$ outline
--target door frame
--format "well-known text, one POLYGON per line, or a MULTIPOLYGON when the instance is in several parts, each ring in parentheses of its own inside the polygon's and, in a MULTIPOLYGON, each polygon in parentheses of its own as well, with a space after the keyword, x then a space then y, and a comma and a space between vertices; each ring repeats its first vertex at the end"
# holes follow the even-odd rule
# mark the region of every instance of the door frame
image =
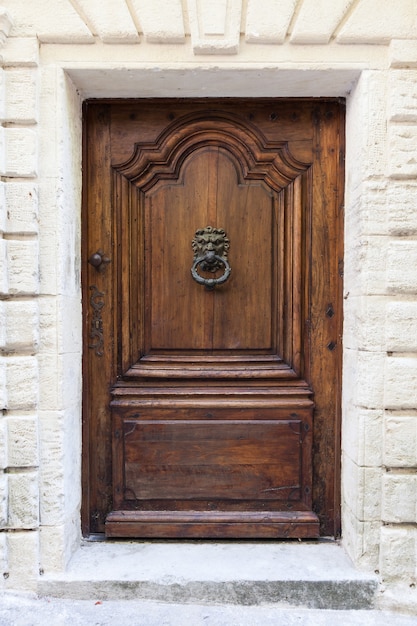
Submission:
MULTIPOLYGON (((338 273, 340 278, 335 296, 336 307, 329 303, 328 309, 325 313, 332 325, 333 335, 337 337, 337 345, 334 374, 338 383, 334 389, 334 401, 335 413, 331 428, 326 433, 327 445, 331 452, 330 466, 332 467, 332 477, 328 471, 321 487, 328 501, 333 503, 332 515, 327 519, 321 517, 321 535, 340 536, 340 497, 341 413, 342 333, 343 301, 342 295, 343 279, 343 224, 344 220, 343 207, 344 172, 344 118, 342 114, 339 126, 339 139, 338 172, 337 176, 339 197, 338 208, 334 216, 335 229, 338 234, 337 240, 332 245, 337 256, 338 273)), ((92 495, 90 489, 90 459, 97 445, 97 434, 94 430, 94 425, 89 416, 87 390, 91 367, 88 347, 91 342, 89 327, 83 322, 84 330, 83 373, 83 434, 82 473, 82 532, 85 537, 97 532, 91 521, 95 513, 92 509, 92 495)), ((86 247, 87 235, 88 189, 87 180, 87 125, 86 120, 89 103, 88 99, 83 106, 83 189, 82 212, 82 274, 83 296, 83 320, 92 295, 84 278, 87 274, 87 257, 89 252, 86 247)), ((316 474, 319 442, 313 444, 316 450, 313 466, 313 473, 316 474)), ((321 101, 339 102, 344 106, 344 99, 334 98, 322 98, 321 101)), ((336 346, 331 342, 326 346, 330 352, 334 352, 336 346)), ((103 99, 101 103, 118 103, 116 99, 103 99)), ((313 100, 305 98, 286 98, 286 100, 313 100)), ((109 469, 110 477, 113 472, 109 469)))

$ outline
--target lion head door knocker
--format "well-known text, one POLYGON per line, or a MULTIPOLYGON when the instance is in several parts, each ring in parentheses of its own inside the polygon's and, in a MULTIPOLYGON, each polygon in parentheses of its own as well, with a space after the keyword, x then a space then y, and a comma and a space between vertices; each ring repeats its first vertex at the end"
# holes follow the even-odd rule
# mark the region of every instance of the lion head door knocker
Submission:
POLYGON ((231 272, 231 268, 227 259, 228 252, 230 245, 229 240, 224 230, 208 226, 206 228, 197 230, 192 241, 192 248, 194 252, 194 261, 191 270, 192 277, 198 283, 203 285, 209 290, 213 290, 217 286, 227 281, 231 272), (199 267, 202 271, 214 273, 223 268, 223 274, 218 277, 212 278, 205 278, 198 273, 199 267))

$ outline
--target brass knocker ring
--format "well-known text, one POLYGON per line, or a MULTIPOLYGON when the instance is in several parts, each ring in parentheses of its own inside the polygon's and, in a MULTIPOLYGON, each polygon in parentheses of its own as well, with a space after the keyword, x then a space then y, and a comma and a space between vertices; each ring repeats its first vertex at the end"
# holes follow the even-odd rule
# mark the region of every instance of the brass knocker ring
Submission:
POLYGON ((215 286, 223 283, 227 281, 231 272, 231 268, 226 258, 220 256, 215 254, 197 257, 195 260, 191 269, 192 277, 196 282, 205 286, 209 290, 213 290, 215 286), (224 273, 220 277, 214 278, 205 278, 199 275, 198 270, 199 265, 204 262, 208 266, 211 260, 224 266, 224 273))

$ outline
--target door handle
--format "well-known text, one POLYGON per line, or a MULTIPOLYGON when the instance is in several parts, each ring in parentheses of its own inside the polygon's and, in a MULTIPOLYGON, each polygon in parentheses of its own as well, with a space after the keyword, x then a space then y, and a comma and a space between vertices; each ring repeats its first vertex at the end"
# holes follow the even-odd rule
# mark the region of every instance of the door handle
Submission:
POLYGON ((94 253, 89 257, 88 262, 95 268, 100 271, 111 261, 104 253, 102 250, 98 250, 98 251, 94 253))
POLYGON ((192 278, 198 283, 205 286, 209 290, 213 290, 215 286, 226 282, 230 276, 231 268, 227 258, 230 242, 224 230, 208 226, 206 228, 197 230, 192 241, 192 246, 194 253, 194 261, 191 270, 192 278), (223 275, 213 278, 208 278, 201 276, 198 272, 199 266, 204 271, 213 273, 219 270, 223 267, 223 275))

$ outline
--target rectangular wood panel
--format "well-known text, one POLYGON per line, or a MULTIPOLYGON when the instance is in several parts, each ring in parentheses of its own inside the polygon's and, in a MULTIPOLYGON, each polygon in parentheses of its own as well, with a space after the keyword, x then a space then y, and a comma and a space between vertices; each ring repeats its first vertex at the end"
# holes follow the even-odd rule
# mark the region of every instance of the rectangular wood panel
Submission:
POLYGON ((174 499, 181 498, 194 499, 203 498, 273 500, 299 499, 301 468, 302 424, 298 421, 225 421, 176 421, 166 422, 125 420, 123 426, 125 489, 128 499, 174 499))

